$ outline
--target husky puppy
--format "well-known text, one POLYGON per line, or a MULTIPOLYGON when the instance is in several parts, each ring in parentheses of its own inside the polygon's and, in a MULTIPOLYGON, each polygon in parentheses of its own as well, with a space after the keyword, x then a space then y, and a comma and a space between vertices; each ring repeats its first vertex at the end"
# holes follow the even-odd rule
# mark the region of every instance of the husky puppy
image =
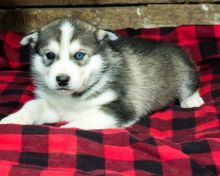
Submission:
POLYGON ((60 121, 69 122, 61 127, 74 127, 84 129, 93 129, 120 128, 127 127, 135 123, 142 117, 148 115, 152 112, 165 107, 176 99, 180 101, 181 107, 198 107, 204 103, 198 92, 198 75, 195 67, 186 54, 179 48, 164 42, 130 38, 123 38, 118 36, 113 32, 101 29, 86 22, 72 18, 65 18, 55 21, 24 37, 21 41, 21 45, 25 45, 30 44, 32 49, 32 67, 33 77, 36 87, 36 98, 28 102, 18 111, 8 116, 0 121, 1 124, 33 124, 54 123, 60 121))

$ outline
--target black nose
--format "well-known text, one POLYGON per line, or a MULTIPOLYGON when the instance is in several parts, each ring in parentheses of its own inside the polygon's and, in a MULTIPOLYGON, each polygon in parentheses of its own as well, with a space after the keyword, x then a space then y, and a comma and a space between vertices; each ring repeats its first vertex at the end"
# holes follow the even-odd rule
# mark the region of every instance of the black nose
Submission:
POLYGON ((59 86, 67 86, 70 79, 71 78, 67 75, 65 74, 61 74, 57 76, 56 79, 59 86))

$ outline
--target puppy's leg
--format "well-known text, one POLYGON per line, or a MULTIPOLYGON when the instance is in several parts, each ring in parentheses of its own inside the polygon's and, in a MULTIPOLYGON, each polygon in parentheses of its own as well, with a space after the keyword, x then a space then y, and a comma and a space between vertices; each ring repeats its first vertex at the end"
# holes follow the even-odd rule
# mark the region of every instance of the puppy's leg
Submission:
POLYGON ((35 124, 52 123, 57 122, 59 119, 56 113, 48 104, 45 100, 41 99, 36 99, 38 100, 32 100, 28 102, 18 111, 4 118, 0 121, 0 124, 35 124))
POLYGON ((100 129, 113 128, 117 128, 117 120, 111 115, 106 113, 100 109, 99 108, 95 108, 79 114, 78 116, 77 114, 77 119, 65 125, 61 126, 63 128, 74 128, 72 127, 89 130, 90 129, 100 129))
POLYGON ((199 90, 196 91, 191 95, 185 99, 180 102, 180 106, 184 108, 199 107, 203 104, 204 104, 204 102, 202 98, 199 93, 199 90))
POLYGON ((205 103, 204 102, 201 96, 200 96, 198 88, 199 82, 197 74, 195 72, 191 72, 187 75, 188 74, 184 75, 184 78, 182 78, 181 83, 181 85, 179 89, 179 96, 180 106, 184 108, 187 108, 198 107, 205 103))

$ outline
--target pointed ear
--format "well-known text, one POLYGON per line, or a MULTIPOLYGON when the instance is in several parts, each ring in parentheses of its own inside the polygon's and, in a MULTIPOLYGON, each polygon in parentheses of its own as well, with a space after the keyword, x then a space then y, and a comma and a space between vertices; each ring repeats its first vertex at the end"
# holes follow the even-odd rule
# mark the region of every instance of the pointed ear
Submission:
POLYGON ((29 44, 32 46, 30 47, 34 47, 36 44, 38 40, 38 32, 33 32, 31 33, 26 35, 21 39, 20 44, 23 46, 29 44))
POLYGON ((98 41, 101 41, 105 39, 112 40, 113 41, 118 39, 119 37, 117 34, 111 31, 100 29, 98 29, 97 33, 97 37, 98 41))

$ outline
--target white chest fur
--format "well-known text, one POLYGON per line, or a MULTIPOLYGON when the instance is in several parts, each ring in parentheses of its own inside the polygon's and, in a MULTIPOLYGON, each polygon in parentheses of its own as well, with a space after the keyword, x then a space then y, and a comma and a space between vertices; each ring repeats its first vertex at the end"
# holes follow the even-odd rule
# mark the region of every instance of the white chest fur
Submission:
POLYGON ((65 121, 70 122, 76 120, 85 116, 92 115, 91 113, 93 113, 103 105, 113 101, 117 98, 117 96, 115 92, 111 90, 106 90, 101 94, 97 96, 90 99, 76 98, 69 95, 60 95, 52 93, 46 93, 38 91, 37 94, 39 97, 47 101, 51 108, 56 111, 60 121, 65 121))

